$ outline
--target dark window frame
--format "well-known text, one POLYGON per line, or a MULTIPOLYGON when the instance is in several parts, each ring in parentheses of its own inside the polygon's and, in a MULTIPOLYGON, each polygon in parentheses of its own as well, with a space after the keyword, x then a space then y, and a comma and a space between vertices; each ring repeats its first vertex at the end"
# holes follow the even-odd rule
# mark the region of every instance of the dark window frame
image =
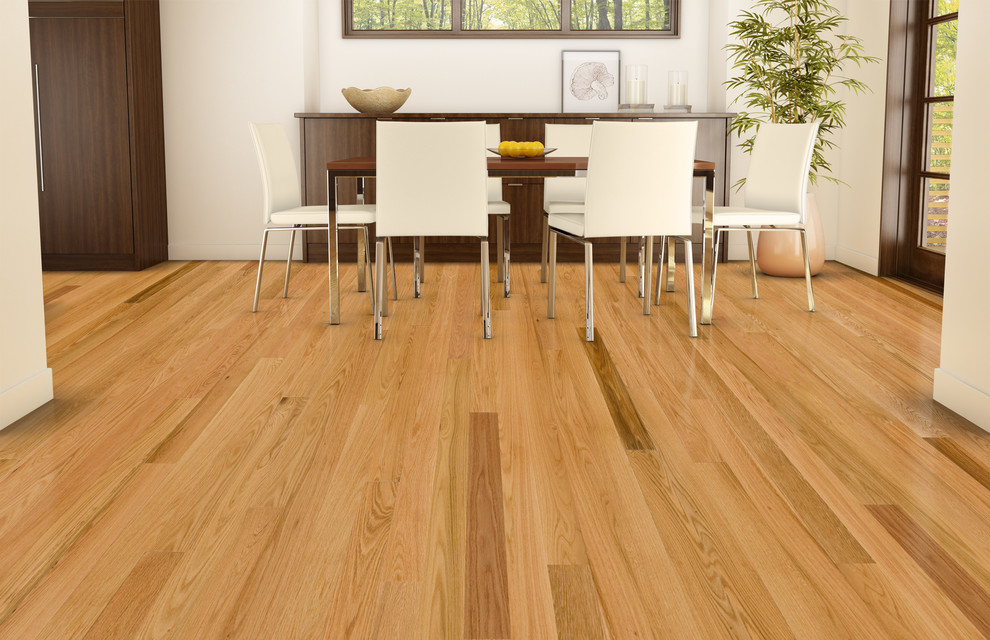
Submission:
POLYGON ((576 30, 571 28, 571 0, 561 0, 561 28, 557 30, 465 30, 460 27, 462 11, 461 0, 451 0, 451 30, 354 30, 353 25, 353 0, 342 0, 343 28, 343 38, 402 38, 407 39, 430 38, 448 39, 525 38, 553 39, 560 38, 680 38, 680 8, 681 0, 668 0, 670 4, 670 30, 576 30))

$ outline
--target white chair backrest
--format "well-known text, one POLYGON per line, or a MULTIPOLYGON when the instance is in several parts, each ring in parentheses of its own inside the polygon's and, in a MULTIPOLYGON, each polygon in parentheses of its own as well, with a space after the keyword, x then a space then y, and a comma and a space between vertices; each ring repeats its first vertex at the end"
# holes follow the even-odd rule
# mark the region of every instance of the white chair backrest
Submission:
MULTIPOLYGON (((553 156, 562 157, 585 157, 589 154, 592 132, 592 125, 546 124, 545 129, 545 147, 554 148, 553 156)), ((583 202, 586 185, 586 177, 556 177, 544 179, 544 204, 553 201, 562 201, 583 202)))
MULTIPOLYGON (((500 141, 500 124, 486 124, 486 148, 498 148, 500 141)), ((488 178, 488 199, 491 201, 497 201, 502 200, 502 178, 488 178)), ((498 152, 488 152, 488 156, 498 156, 498 152)))
POLYGON ((377 235, 381 237, 400 236, 488 236, 487 164, 485 146, 485 122, 412 122, 378 121, 376 130, 377 188, 377 235))
MULTIPOLYGON (((497 148, 501 142, 500 135, 500 125, 496 123, 494 124, 486 124, 485 127, 486 137, 485 144, 486 148, 497 148)), ((497 152, 488 152, 487 155, 495 157, 499 155, 497 152)))
POLYGON ((760 126, 753 148, 745 187, 745 203, 747 207, 794 213, 799 213, 801 223, 805 222, 805 205, 810 167, 819 123, 793 124, 777 124, 767 123, 760 126))
POLYGON ((265 224, 269 222, 272 213, 301 206, 301 188, 294 155, 291 148, 288 137, 282 125, 278 123, 250 123, 257 156, 263 179, 263 194, 265 206, 263 213, 265 224))
POLYGON ((593 127, 588 173, 585 218, 585 237, 690 235, 694 158, 697 134, 697 121, 669 122, 613 122, 595 121, 593 127))

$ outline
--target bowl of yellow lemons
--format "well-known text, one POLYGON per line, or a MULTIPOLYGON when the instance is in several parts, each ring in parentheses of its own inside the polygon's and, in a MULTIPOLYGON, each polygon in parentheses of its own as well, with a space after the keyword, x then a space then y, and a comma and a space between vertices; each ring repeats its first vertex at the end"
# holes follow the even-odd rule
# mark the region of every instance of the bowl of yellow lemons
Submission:
POLYGON ((502 157, 513 158, 531 158, 544 156, 555 150, 555 148, 545 148, 541 142, 537 141, 530 142, 502 141, 497 148, 488 148, 492 153, 496 153, 502 157))

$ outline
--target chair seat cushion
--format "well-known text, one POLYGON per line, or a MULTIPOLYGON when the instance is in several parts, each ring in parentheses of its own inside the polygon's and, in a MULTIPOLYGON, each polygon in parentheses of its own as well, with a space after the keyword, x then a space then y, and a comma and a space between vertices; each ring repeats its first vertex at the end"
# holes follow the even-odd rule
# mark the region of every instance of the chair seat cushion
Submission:
POLYGON ((343 225, 353 225, 370 224, 376 222, 376 206, 372 204, 353 204, 351 205, 339 205, 338 208, 337 222, 338 226, 343 225))
POLYGON ((585 229, 585 217, 583 213, 550 213, 548 216, 548 223, 551 228, 558 229, 575 236, 583 237, 585 229))
MULTIPOLYGON (((713 223, 716 228, 726 226, 731 227, 773 225, 781 226, 790 225, 796 225, 800 223, 799 213, 765 210, 740 207, 725 207, 715 206, 713 214, 713 223)), ((697 206, 692 208, 692 222, 696 224, 702 224, 704 217, 704 207, 697 206)))
POLYGON ((544 203, 544 211, 549 214, 568 213, 573 213, 584 214, 585 210, 585 203, 581 201, 552 200, 544 203))
POLYGON ((506 215, 510 214, 511 208, 508 202, 501 200, 490 200, 488 203, 488 213, 491 215, 506 215))
MULTIPOLYGON (((328 221, 328 208, 324 205, 309 205, 271 213, 271 223, 275 225, 326 225, 328 221)), ((369 224, 375 222, 375 205, 340 205, 338 209, 337 225, 348 225, 369 224)))

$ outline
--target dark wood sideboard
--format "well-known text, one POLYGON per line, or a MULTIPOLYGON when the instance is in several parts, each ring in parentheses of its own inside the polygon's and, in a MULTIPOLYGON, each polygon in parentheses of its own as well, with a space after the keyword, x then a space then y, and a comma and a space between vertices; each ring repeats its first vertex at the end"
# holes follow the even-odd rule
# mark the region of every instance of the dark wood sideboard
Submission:
MULTIPOLYGON (((296 113, 300 122, 303 205, 326 204, 326 161, 358 156, 374 156, 376 121, 380 119, 412 121, 451 121, 480 120, 500 124, 502 140, 543 141, 545 124, 589 124, 597 119, 657 121, 697 120, 699 124, 696 158, 716 162, 715 205, 724 205, 728 198, 729 138, 726 131, 732 114, 720 113, 610 113, 594 114, 552 113, 420 113, 372 114, 296 113)), ((543 191, 542 179, 521 179, 505 178, 503 182, 503 198, 512 205, 511 248, 513 261, 539 261, 543 219, 542 211, 543 191)), ((427 260, 444 261, 472 261, 476 259, 477 242, 468 238, 440 238, 427 240, 427 260)), ((309 232, 305 234, 304 255, 307 261, 327 261, 326 232, 309 232)), ((617 239, 596 240, 596 260, 617 261, 619 253, 617 239)), ((339 237, 341 260, 353 260, 356 253, 356 231, 341 231, 339 237)), ((338 181, 338 201, 343 204, 356 202, 357 186, 355 179, 338 181)), ((563 242, 558 244, 560 260, 583 260, 583 251, 578 244, 563 242)), ((411 251, 400 242, 396 244, 397 260, 411 260, 411 251)), ((366 202, 374 202, 374 180, 366 180, 364 187, 366 202)), ((704 192, 703 180, 696 180, 695 203, 702 204, 704 192)), ((700 224, 695 226, 695 240, 700 243, 702 239, 700 224)), ((495 237, 494 220, 489 235, 495 237)), ((635 259, 635 251, 629 251, 629 259, 635 259)))

